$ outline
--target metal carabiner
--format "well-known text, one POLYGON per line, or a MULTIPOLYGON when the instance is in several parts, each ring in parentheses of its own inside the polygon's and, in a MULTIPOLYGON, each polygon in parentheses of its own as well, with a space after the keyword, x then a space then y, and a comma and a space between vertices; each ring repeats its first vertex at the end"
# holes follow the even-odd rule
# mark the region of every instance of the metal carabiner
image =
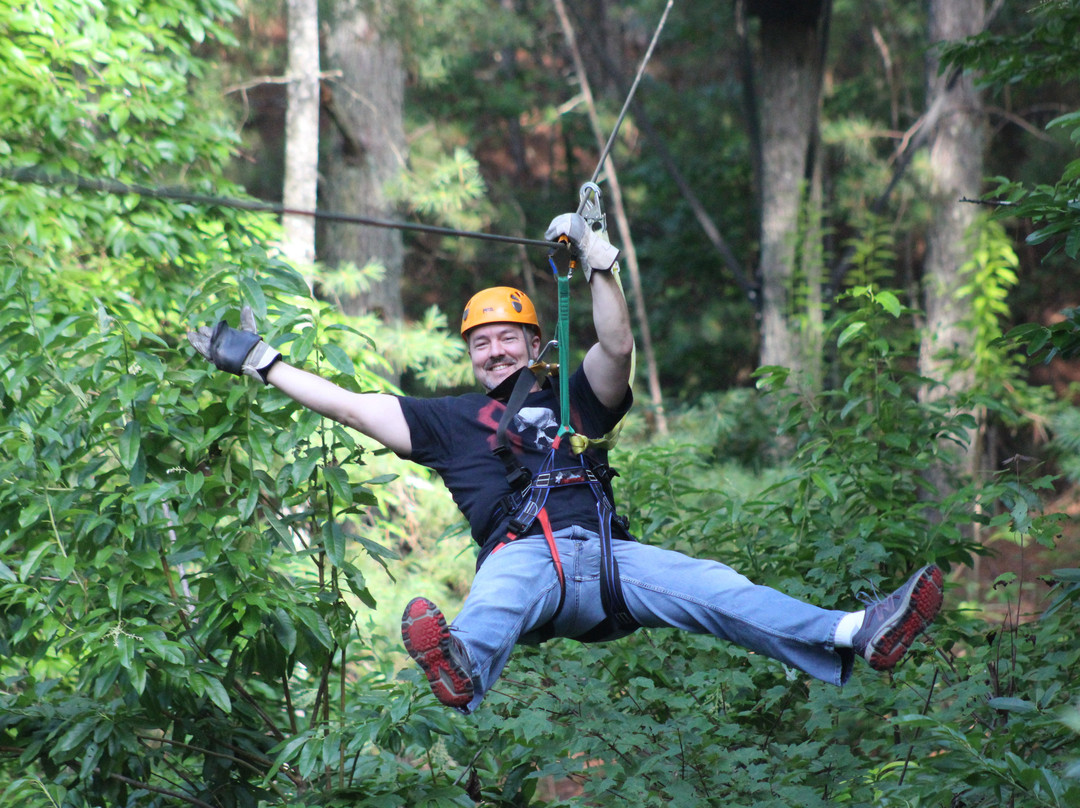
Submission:
POLYGON ((578 214, 582 216, 592 231, 605 234, 607 229, 606 218, 602 205, 602 193, 597 183, 589 181, 583 184, 579 191, 579 203, 578 214))
POLYGON ((536 358, 529 364, 529 368, 533 373, 536 379, 536 383, 542 385, 549 376, 558 373, 559 369, 559 362, 544 361, 544 357, 550 350, 558 348, 558 340, 551 340, 545 345, 536 358))

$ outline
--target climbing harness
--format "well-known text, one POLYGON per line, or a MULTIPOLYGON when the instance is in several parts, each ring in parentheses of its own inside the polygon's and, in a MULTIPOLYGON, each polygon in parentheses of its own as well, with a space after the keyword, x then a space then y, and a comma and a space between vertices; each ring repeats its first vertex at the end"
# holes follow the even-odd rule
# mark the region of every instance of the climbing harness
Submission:
MULTIPOLYGON (((627 520, 615 514, 609 482, 615 473, 609 466, 595 462, 585 454, 591 442, 572 440, 580 436, 570 425, 569 375, 565 370, 569 365, 569 281, 577 265, 577 257, 565 236, 567 249, 552 250, 547 257, 558 287, 558 317, 555 335, 530 365, 519 371, 497 428, 495 454, 503 464, 511 491, 500 503, 500 511, 509 518, 506 538, 494 550, 526 534, 535 522, 539 524, 548 546, 560 585, 560 598, 555 613, 540 633, 550 637, 553 624, 565 601, 565 574, 546 508, 548 497, 552 489, 568 485, 588 485, 596 501, 601 555, 600 586, 605 619, 575 639, 584 642, 598 641, 640 627, 626 606, 613 547, 613 525, 626 534, 627 520), (551 447, 535 476, 515 457, 509 445, 507 430, 534 387, 543 384, 553 373, 558 377, 559 427, 551 447), (564 438, 569 442, 579 465, 555 468, 556 455, 564 438), (555 365, 543 360, 550 348, 557 348, 558 360, 555 365)), ((581 187, 578 212, 595 232, 607 230, 599 187, 592 181, 581 187)))

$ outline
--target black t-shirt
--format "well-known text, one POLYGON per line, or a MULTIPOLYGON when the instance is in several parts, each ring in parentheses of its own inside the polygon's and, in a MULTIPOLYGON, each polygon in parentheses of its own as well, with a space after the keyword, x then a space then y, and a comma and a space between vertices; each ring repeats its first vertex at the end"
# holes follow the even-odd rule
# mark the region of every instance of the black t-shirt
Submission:
MULTIPOLYGON (((511 490, 504 465, 493 452, 496 447, 496 430, 506 406, 505 401, 480 393, 457 396, 430 398, 399 397, 411 436, 412 454, 407 458, 438 472, 470 525, 474 540, 482 547, 478 566, 498 542, 505 538, 509 518, 498 505, 511 490)), ((558 391, 548 382, 541 390, 529 394, 507 431, 507 441, 518 461, 535 475, 549 453, 560 423, 558 391)), ((569 379, 570 423, 576 433, 596 438, 611 430, 632 405, 630 389, 620 407, 610 411, 596 397, 581 367, 569 379)), ((569 485, 551 489, 546 506, 553 531, 576 525, 596 532, 599 527, 595 496, 588 485, 569 485)), ((580 466, 581 460, 573 455, 567 439, 561 441, 554 460, 554 469, 580 466)), ((593 460, 606 463, 606 450, 588 450, 593 460)), ((504 385, 494 393, 509 392, 504 385)), ((539 532, 538 524, 528 533, 539 532)))

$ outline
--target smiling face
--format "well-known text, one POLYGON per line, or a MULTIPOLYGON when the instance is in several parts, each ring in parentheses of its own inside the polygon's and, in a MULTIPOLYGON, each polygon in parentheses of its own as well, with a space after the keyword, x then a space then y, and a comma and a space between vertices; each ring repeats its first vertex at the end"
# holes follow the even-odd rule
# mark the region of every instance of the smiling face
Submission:
POLYGON ((485 390, 491 390, 520 368, 525 367, 539 351, 540 337, 521 325, 508 323, 493 323, 477 327, 468 332, 468 348, 475 377, 485 390))

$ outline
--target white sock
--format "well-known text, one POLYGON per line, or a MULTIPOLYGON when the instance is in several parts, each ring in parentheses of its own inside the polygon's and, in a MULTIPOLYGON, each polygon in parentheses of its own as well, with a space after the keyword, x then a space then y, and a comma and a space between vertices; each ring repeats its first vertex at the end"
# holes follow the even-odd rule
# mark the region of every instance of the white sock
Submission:
POLYGON ((852 641, 855 634, 862 626, 864 621, 865 611, 860 611, 846 614, 840 621, 837 627, 834 637, 834 647, 841 648, 848 648, 852 647, 852 641))

